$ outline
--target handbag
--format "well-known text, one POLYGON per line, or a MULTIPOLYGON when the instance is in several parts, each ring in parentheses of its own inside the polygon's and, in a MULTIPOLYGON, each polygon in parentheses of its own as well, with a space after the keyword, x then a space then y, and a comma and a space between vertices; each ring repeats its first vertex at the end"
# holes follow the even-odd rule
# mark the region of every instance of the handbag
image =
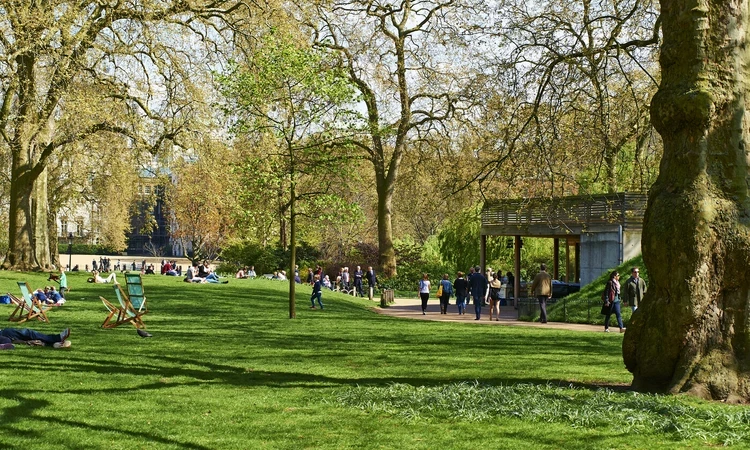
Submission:
POLYGON ((442 282, 439 286, 439 287, 436 294, 437 297, 442 297, 443 295, 443 287, 442 282))

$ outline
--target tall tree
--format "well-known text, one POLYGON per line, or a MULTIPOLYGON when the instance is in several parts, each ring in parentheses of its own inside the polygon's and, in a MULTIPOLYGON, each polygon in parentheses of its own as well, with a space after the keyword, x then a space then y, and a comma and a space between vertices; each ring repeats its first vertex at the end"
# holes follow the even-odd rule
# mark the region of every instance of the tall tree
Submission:
POLYGON ((230 149, 222 143, 205 137, 194 143, 194 153, 191 158, 178 159, 172 168, 174 185, 166 189, 166 206, 174 223, 170 230, 170 235, 182 242, 182 248, 189 249, 188 255, 194 259, 215 259, 223 243, 230 239, 236 203, 237 179, 231 172, 232 156, 230 149))
POLYGON ((663 39, 660 58, 662 81, 652 102, 651 117, 664 142, 664 152, 658 178, 650 192, 644 226, 643 253, 651 284, 642 304, 634 314, 625 336, 623 351, 626 366, 634 375, 633 386, 638 390, 677 393, 685 392, 702 397, 733 401, 750 401, 750 279, 745 272, 750 263, 750 200, 747 149, 750 132, 748 89, 750 58, 746 48, 750 34, 750 8, 747 2, 661 0, 663 39))
POLYGON ((337 67, 335 55, 302 44, 289 35, 271 30, 243 63, 222 80, 225 95, 229 101, 228 113, 237 120, 236 130, 240 133, 267 133, 278 142, 277 153, 270 156, 275 158, 276 173, 270 174, 277 178, 285 193, 289 220, 290 249, 289 278, 289 318, 295 318, 295 279, 297 240, 297 217, 301 214, 314 214, 318 205, 314 202, 329 195, 331 180, 344 174, 349 147, 345 139, 349 133, 348 125, 356 114, 343 106, 352 103, 354 91, 343 71, 337 67), (308 209, 299 208, 303 201, 308 203, 308 209))
POLYGON ((464 66, 460 75, 455 69, 443 70, 458 61, 447 57, 455 54, 462 44, 455 31, 466 2, 457 0, 427 1, 404 0, 383 2, 368 0, 335 0, 330 2, 316 2, 314 7, 300 6, 306 13, 306 22, 312 31, 316 45, 334 50, 340 55, 349 77, 360 93, 367 118, 362 128, 366 137, 355 142, 372 164, 376 181, 379 255, 381 272, 388 277, 396 274, 396 257, 393 242, 393 199, 403 158, 413 141, 440 127, 440 123, 453 115, 460 96, 462 80, 469 79, 468 66, 464 66))
MULTIPOLYGON (((618 166, 622 164, 635 165, 640 161, 637 157, 628 161, 621 161, 624 148, 645 143, 652 130, 648 118, 648 99, 655 88, 658 71, 652 62, 659 36, 658 12, 652 0, 614 0, 602 1, 582 0, 571 2, 540 1, 531 9, 525 1, 503 0, 500 7, 497 36, 502 39, 497 67, 503 80, 508 82, 510 96, 519 100, 519 114, 513 118, 522 123, 518 131, 527 137, 513 136, 507 148, 522 150, 533 156, 532 164, 540 169, 549 183, 554 185, 554 176, 564 179, 571 176, 570 171, 557 164, 572 158, 601 162, 598 173, 607 191, 614 192, 622 182, 618 177, 618 166), (568 142, 575 142, 575 151, 565 151, 568 142)), ((649 186, 636 186, 645 191, 649 186)))
POLYGON ((0 4, 0 145, 11 154, 9 221, 9 247, 2 267, 31 268, 39 265, 34 245, 36 232, 45 232, 46 227, 34 227, 33 214, 44 214, 44 183, 35 188, 51 156, 65 146, 94 134, 116 133, 128 136, 137 144, 154 152, 175 138, 193 109, 188 92, 192 84, 190 65, 199 63, 182 50, 189 46, 195 55, 202 44, 208 49, 217 39, 226 38, 226 22, 222 20, 241 8, 242 2, 230 0, 111 2, 57 0, 46 2, 23 2, 3 0, 0 4), (40 207, 31 209, 35 193, 40 207))

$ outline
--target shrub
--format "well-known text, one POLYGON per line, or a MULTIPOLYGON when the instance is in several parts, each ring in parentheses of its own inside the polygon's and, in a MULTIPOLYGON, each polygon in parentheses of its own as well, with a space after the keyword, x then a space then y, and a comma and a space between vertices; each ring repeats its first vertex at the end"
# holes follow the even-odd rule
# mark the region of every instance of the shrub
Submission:
MULTIPOLYGON (((114 253, 109 249, 103 246, 97 245, 74 243, 72 246, 72 254, 89 254, 106 255, 114 253)), ((62 255, 69 253, 68 244, 58 243, 58 253, 62 255)))

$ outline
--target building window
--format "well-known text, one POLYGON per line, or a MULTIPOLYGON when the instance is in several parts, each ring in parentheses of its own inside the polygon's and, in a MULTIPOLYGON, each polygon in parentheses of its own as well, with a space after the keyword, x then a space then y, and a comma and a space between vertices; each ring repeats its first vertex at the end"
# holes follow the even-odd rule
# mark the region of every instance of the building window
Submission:
POLYGON ((149 185, 145 186, 145 193, 146 195, 150 195, 151 193, 151 187, 152 186, 149 185))
POLYGON ((62 236, 64 237, 68 235, 68 223, 66 218, 62 218, 61 221, 60 236, 62 236))
POLYGON ((82 220, 78 220, 76 223, 77 229, 77 236, 82 237, 83 237, 84 228, 83 226, 83 222, 82 220))

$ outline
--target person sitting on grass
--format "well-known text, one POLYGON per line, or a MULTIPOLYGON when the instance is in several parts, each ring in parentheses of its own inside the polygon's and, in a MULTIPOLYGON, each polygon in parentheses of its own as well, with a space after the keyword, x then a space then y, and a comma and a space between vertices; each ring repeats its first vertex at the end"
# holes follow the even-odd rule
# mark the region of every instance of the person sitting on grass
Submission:
POLYGON ((197 275, 198 271, 198 266, 197 262, 193 262, 192 266, 188 267, 186 277, 184 281, 194 283, 206 283, 206 280, 204 278, 197 275))
POLYGON ((315 301, 316 297, 321 310, 324 309, 322 302, 321 281, 319 275, 315 275, 313 289, 311 297, 311 309, 315 309, 315 301))
POLYGON ((65 299, 61 296, 59 292, 56 291, 54 286, 46 286, 44 292, 47 298, 47 304, 53 304, 57 306, 63 305, 65 303, 65 299))
POLYGON ((256 278, 256 273, 254 269, 254 266, 250 266, 250 268, 246 273, 247 277, 250 278, 256 278))
MULTIPOLYGON (((33 296, 40 302, 44 304, 48 304, 48 299, 46 295, 45 290, 41 289, 37 289, 33 292, 33 296)), ((47 289, 46 286, 45 289, 47 289)))
POLYGON ((20 343, 28 345, 36 345, 51 346, 56 349, 63 348, 69 348, 72 342, 68 339, 70 335, 70 328, 67 328, 58 334, 52 335, 45 334, 28 328, 21 329, 11 328, 0 329, 0 350, 10 350, 15 348, 14 343, 20 343))

